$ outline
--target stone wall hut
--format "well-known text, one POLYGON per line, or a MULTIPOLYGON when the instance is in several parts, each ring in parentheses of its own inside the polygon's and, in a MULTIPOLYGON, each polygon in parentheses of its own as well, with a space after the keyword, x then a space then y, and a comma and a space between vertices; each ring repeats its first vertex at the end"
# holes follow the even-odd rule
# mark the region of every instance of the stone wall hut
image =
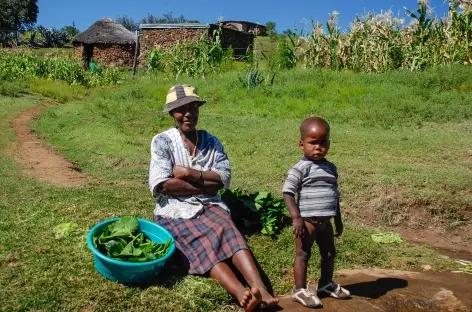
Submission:
MULTIPOLYGON (((187 23, 183 24, 140 24, 140 30, 139 43, 141 59, 139 64, 145 65, 149 55, 154 48, 166 49, 170 48, 178 43, 196 41, 206 36, 212 38, 218 26, 214 24, 200 24, 187 23)), ((232 48, 235 56, 243 56, 248 52, 252 51, 254 40, 254 35, 229 28, 221 27, 221 37, 223 49, 232 48)))
POLYGON ((122 25, 109 18, 105 18, 96 22, 83 32, 79 33, 72 41, 74 48, 74 53, 83 59, 86 67, 92 58, 100 65, 111 66, 132 66, 134 56, 137 37, 122 25))
POLYGON ((230 28, 241 31, 241 32, 250 33, 257 36, 267 36, 266 26, 251 22, 245 21, 224 21, 220 23, 225 27, 230 28))

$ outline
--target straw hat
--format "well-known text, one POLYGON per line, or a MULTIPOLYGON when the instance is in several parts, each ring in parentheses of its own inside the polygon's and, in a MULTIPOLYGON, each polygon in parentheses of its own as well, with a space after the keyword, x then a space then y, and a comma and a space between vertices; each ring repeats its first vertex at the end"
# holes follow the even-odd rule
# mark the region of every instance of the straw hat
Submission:
POLYGON ((165 103, 164 112, 169 112, 177 108, 185 105, 191 103, 198 103, 198 107, 202 105, 207 102, 200 98, 198 94, 196 93, 196 89, 190 85, 185 84, 183 85, 176 85, 169 89, 167 94, 165 103))

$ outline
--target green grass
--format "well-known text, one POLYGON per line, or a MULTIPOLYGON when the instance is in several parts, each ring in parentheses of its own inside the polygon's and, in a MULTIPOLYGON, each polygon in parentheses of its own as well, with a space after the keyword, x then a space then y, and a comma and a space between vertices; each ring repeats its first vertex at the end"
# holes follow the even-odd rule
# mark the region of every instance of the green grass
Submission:
MULTIPOLYGON (((200 80, 183 79, 198 86, 208 103, 202 107, 199 128, 208 130, 220 138, 229 155, 233 170, 232 186, 252 190, 269 190, 278 195, 286 172, 301 156, 297 147, 299 122, 313 112, 329 118, 332 128, 332 145, 329 158, 337 164, 341 175, 342 206, 348 223, 344 236, 338 240, 337 268, 380 267, 413 270, 427 263, 437 270, 453 269, 453 263, 440 257, 428 247, 405 243, 398 245, 381 245, 372 242, 369 235, 376 231, 356 224, 368 214, 375 224, 387 224, 400 215, 401 224, 408 224, 410 211, 417 208, 428 218, 440 224, 457 221, 471 204, 470 147, 472 125, 469 89, 472 85, 468 67, 459 67, 438 72, 405 73, 377 76, 299 70, 280 74, 275 86, 246 91, 237 83, 237 72, 200 80)), ((161 112, 165 93, 174 81, 168 78, 146 76, 111 90, 64 89, 58 84, 43 85, 42 94, 64 99, 65 103, 48 109, 32 125, 38 135, 51 143, 68 158, 74 160, 85 173, 99 178, 101 182, 80 188, 64 188, 48 186, 22 175, 19 165, 15 162, 14 135, 9 122, 23 110, 41 103, 45 98, 30 95, 0 96, 0 208, 2 212, 0 223, 0 304, 4 311, 44 310, 95 311, 137 310, 142 311, 219 311, 232 302, 224 290, 213 281, 199 277, 167 278, 145 288, 131 288, 105 280, 94 269, 92 257, 85 244, 85 235, 90 227, 106 218, 129 214, 151 219, 154 202, 146 186, 149 160, 149 143, 154 134, 172 126, 171 117, 161 112), (80 231, 60 240, 55 239, 51 228, 64 222, 76 222, 80 231), (131 184, 116 184, 122 180, 139 182, 131 184)), ((288 227, 275 239, 257 235, 249 238, 249 243, 277 294, 287 293, 292 286, 292 270, 294 247, 292 235, 288 227)), ((318 254, 315 250, 309 273, 313 281, 318 275, 318 254)))
POLYGON ((261 68, 266 68, 269 66, 267 58, 270 58, 274 56, 277 50, 278 44, 278 39, 273 40, 268 36, 259 36, 254 39, 254 57, 256 61, 257 61, 261 68))
MULTIPOLYGON (((332 148, 328 157, 340 167, 343 196, 347 213, 360 219, 372 212, 381 223, 396 225, 409 219, 407 211, 421 201, 420 212, 445 222, 454 222, 464 217, 464 212, 471 204, 469 172, 471 165, 468 161, 472 110, 472 96, 470 92, 457 91, 457 86, 472 86, 472 79, 466 77, 470 70, 466 67, 444 69, 440 74, 436 71, 421 73, 397 73, 386 76, 358 75, 320 71, 299 71, 283 73, 285 79, 272 87, 260 88, 250 93, 234 84, 234 74, 194 82, 209 102, 202 108, 199 127, 209 130, 223 141, 233 166, 233 185, 251 190, 266 189, 279 194, 287 169, 301 157, 297 147, 299 122, 312 113, 326 117, 332 125, 332 148), (316 87, 320 80, 329 82, 338 91, 324 94, 316 87), (391 206, 398 206, 398 210, 388 211, 387 202, 377 201, 378 197, 392 198, 391 206), (459 196, 448 196, 452 191, 459 196), (365 201, 370 201, 370 206, 365 207, 365 201)), ((160 77, 147 77, 113 92, 104 92, 90 100, 49 109, 35 126, 37 131, 46 137, 68 157, 74 159, 85 172, 114 180, 131 179, 145 182, 147 177, 149 142, 153 135, 171 126, 172 121, 168 114, 161 113, 163 99, 171 80, 160 77)))

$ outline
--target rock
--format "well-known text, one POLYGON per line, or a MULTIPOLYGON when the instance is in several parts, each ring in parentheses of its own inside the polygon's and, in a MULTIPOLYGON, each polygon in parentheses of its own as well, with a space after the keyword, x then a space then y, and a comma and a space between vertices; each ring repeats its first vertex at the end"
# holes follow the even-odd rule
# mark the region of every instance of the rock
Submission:
POLYGON ((441 311, 454 312, 460 312, 465 311, 463 312, 469 311, 463 304, 463 303, 459 301, 452 291, 443 288, 439 292, 434 295, 433 300, 437 302, 441 308, 441 311))
POLYGON ((432 270, 432 269, 431 265, 422 265, 421 267, 424 271, 428 271, 432 270))

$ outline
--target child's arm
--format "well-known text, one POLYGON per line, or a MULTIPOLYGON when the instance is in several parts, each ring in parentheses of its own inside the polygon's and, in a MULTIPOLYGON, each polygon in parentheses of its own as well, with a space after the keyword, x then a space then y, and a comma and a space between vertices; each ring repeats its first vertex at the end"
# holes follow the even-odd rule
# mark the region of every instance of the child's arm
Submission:
POLYGON ((300 212, 296 204, 295 198, 295 194, 299 192, 300 187, 302 183, 302 172, 296 168, 292 168, 288 170, 288 175, 284 183, 282 191, 284 195, 284 200, 289 212, 292 219, 293 232, 297 238, 303 236, 304 228, 304 222, 301 216, 300 212))
POLYGON ((336 232, 335 236, 338 237, 342 235, 343 231, 343 225, 341 212, 339 200, 338 201, 337 205, 336 214, 334 220, 336 231, 336 232))
POLYGON ((289 193, 284 193, 284 200, 289 212, 292 219, 293 233, 294 233, 296 237, 303 236, 304 230, 304 222, 302 218, 301 217, 300 212, 296 205, 295 199, 293 194, 289 193))

